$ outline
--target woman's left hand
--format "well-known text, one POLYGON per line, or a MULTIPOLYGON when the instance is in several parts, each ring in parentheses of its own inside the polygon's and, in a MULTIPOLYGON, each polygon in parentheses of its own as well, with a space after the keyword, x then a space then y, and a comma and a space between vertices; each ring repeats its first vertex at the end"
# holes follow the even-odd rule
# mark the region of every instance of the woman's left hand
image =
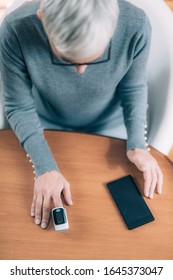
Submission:
POLYGON ((135 150, 130 150, 127 152, 127 156, 130 161, 135 164, 135 165, 139 170, 143 172, 144 182, 144 195, 152 199, 154 195, 155 189, 157 193, 161 194, 162 190, 163 178, 163 174, 157 162, 153 156, 147 151, 143 149, 133 149, 135 150))

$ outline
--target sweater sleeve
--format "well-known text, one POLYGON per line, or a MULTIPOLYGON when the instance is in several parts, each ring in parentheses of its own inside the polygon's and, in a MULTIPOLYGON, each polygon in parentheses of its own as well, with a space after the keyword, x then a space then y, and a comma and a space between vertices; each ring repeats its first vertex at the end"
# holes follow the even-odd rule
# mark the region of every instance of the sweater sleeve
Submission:
POLYGON ((44 136, 43 130, 36 111, 34 100, 32 93, 32 84, 25 63, 17 36, 10 25, 4 20, 0 28, 0 68, 2 79, 4 103, 4 110, 7 118, 11 126, 18 138, 22 146, 26 151, 30 158, 35 169, 36 177, 46 172, 53 170, 59 170, 44 136))
POLYGON ((148 18, 144 15, 143 19, 143 24, 140 31, 135 37, 133 37, 128 51, 132 54, 132 62, 127 72, 121 81, 118 86, 118 92, 121 103, 123 110, 124 120, 127 132, 127 150, 136 149, 134 148, 146 149, 145 135, 145 131, 147 119, 147 113, 148 103, 147 98, 148 98, 147 75, 146 67, 147 65, 147 60, 149 52, 151 36, 151 27, 148 18))

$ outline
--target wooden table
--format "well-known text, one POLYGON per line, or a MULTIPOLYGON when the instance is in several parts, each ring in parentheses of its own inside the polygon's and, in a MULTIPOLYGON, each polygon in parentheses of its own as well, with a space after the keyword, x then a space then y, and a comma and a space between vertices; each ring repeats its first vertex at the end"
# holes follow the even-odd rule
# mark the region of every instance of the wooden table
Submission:
POLYGON ((106 188, 105 183, 117 178, 130 174, 134 176, 141 189, 143 185, 142 173, 137 170, 135 166, 128 161, 125 154, 125 141, 99 136, 68 132, 46 131, 45 135, 54 155, 63 174, 71 184, 71 189, 74 203, 74 207, 67 207, 70 228, 67 232, 61 233, 55 232, 51 220, 49 227, 45 230, 34 224, 34 220, 30 215, 30 208, 33 192, 33 170, 24 151, 12 131, 0 131, 0 185, 1 189, 0 202, 0 259, 69 259, 79 259, 83 260, 90 259, 125 259, 129 260, 138 259, 173 259, 173 168, 170 162, 162 155, 151 148, 151 153, 156 157, 164 173, 164 190, 162 195, 155 195, 154 200, 145 199, 155 218, 155 221, 130 231, 126 227, 106 188))
POLYGON ((171 8, 172 11, 173 9, 173 0, 165 0, 166 4, 171 8))

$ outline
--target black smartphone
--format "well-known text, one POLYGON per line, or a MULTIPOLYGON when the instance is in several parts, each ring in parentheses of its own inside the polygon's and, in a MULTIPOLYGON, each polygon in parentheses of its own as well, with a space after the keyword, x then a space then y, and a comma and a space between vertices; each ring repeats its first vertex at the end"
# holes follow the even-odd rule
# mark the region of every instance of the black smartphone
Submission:
POLYGON ((154 218, 152 214, 138 188, 131 175, 130 175, 123 177, 114 181, 110 182, 106 184, 112 197, 118 208, 129 230, 143 225, 149 222, 154 221, 154 218))

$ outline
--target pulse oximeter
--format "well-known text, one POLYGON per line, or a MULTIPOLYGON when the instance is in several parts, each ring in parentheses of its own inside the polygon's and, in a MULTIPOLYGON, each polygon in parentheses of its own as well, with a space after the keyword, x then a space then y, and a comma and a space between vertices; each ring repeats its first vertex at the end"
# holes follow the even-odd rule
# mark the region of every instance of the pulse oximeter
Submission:
POLYGON ((65 208, 61 207, 56 207, 58 208, 53 208, 52 211, 52 217, 55 230, 56 231, 64 231, 68 230, 69 226, 66 210, 65 208))

